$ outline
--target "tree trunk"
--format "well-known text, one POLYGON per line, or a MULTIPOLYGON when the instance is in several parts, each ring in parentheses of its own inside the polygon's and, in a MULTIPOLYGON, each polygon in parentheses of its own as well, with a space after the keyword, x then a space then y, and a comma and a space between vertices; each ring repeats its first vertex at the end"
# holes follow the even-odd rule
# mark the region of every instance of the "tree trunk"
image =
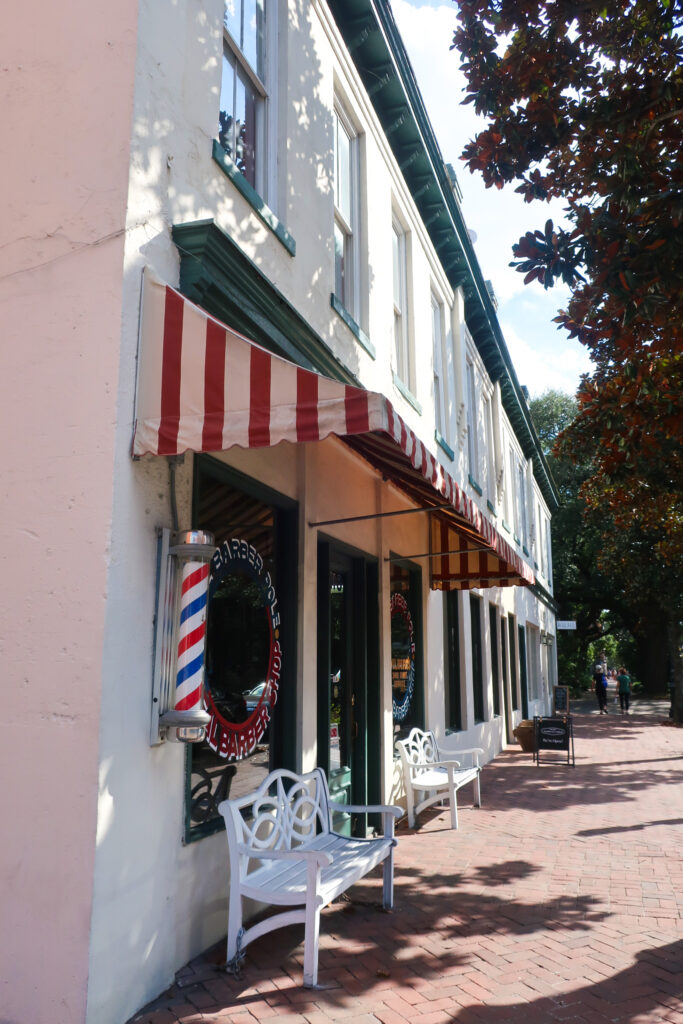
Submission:
POLYGON ((644 690, 649 696, 659 698, 669 698, 669 657, 670 639, 668 623, 663 616, 655 621, 641 621, 640 627, 633 633, 637 647, 635 675, 643 684, 644 690))
POLYGON ((668 625, 669 677, 668 681, 671 692, 671 715, 675 724, 683 724, 683 668, 681 654, 681 635, 680 622, 671 614, 668 625))

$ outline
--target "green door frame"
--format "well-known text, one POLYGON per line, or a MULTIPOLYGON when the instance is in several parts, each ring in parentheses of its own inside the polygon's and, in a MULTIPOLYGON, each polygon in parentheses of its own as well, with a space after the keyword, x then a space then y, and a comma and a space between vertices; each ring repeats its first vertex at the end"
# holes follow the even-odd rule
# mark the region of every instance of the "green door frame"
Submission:
POLYGON ((526 640, 525 627, 519 624, 518 629, 520 681, 522 706, 522 714, 525 721, 529 716, 527 675, 526 660, 526 640))
MULTIPOLYGON (((329 745, 331 659, 331 605, 329 587, 330 573, 335 570, 335 560, 349 575, 350 591, 347 607, 349 640, 348 662, 353 682, 353 722, 354 738, 351 757, 351 799, 353 803, 381 802, 381 763, 380 742, 381 732, 379 630, 379 570, 375 561, 342 544, 320 537, 318 543, 317 604, 318 619, 317 638, 317 711, 318 765, 324 769, 329 778, 330 768, 329 745)), ((367 823, 359 818, 354 823, 353 834, 365 835, 367 823)))

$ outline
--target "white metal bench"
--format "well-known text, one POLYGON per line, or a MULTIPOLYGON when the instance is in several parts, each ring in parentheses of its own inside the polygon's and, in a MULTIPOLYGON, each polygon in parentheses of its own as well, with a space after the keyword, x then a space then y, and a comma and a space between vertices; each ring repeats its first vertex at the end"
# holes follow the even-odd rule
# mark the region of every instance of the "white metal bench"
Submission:
POLYGON ((227 950, 227 963, 238 963, 247 945, 269 931, 295 923, 305 923, 305 936, 303 980, 305 986, 315 986, 317 982, 320 910, 383 861, 383 906, 389 909, 393 903, 393 876, 394 818, 402 815, 401 808, 388 806, 356 806, 331 802, 325 773, 319 768, 309 773, 297 775, 285 770, 277 770, 268 775, 256 792, 237 799, 223 801, 218 807, 225 820, 229 851, 230 873, 227 950), (377 838, 350 838, 335 833, 332 828, 333 811, 357 813, 382 813, 384 836, 377 838), (244 929, 242 900, 246 897, 264 904, 296 908, 277 913, 244 929))
POLYGON ((449 751, 438 746, 433 732, 413 728, 406 739, 396 742, 402 760, 409 826, 414 828, 416 815, 426 808, 445 799, 450 803, 451 828, 458 829, 457 804, 457 789, 470 782, 474 783, 475 806, 481 806, 480 772, 479 755, 485 752, 480 748, 471 748, 449 751))

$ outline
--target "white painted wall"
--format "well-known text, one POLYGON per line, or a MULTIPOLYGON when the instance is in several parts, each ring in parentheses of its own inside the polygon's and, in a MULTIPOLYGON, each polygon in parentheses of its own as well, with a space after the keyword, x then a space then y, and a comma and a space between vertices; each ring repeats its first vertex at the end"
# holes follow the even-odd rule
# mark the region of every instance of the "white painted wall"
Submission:
MULTIPOLYGON (((281 3, 281 57, 289 74, 289 87, 278 94, 283 172, 277 188, 277 214, 297 241, 293 259, 213 161, 210 148, 217 120, 222 40, 222 2, 160 4, 141 0, 121 295, 112 297, 123 309, 116 322, 114 350, 120 347, 118 364, 111 360, 111 408, 100 402, 99 414, 109 424, 109 459, 97 494, 111 494, 112 461, 115 480, 108 563, 87 588, 88 611, 99 607, 99 648, 103 663, 97 832, 87 1017, 90 1024, 119 1024, 171 982, 175 970, 225 932, 227 868, 222 834, 182 847, 184 749, 177 745, 148 746, 157 527, 172 525, 166 459, 130 460, 141 269, 146 264, 172 285, 178 281, 178 253, 170 238, 171 224, 211 218, 229 233, 367 387, 385 392, 411 427, 433 448, 431 325, 428 314, 431 283, 436 282, 453 312, 454 328, 462 321, 462 297, 452 294, 360 84, 347 63, 341 42, 322 0, 281 3), (335 83, 353 103, 364 138, 367 190, 362 231, 368 249, 367 329, 378 356, 373 361, 329 306, 333 286, 331 162, 331 114, 335 83), (392 306, 390 234, 392 198, 411 232, 417 389, 422 415, 402 398, 392 383, 392 306), (98 606, 91 597, 106 590, 107 600, 98 606)), ((316 536, 307 521, 402 506, 406 500, 359 466, 344 446, 333 440, 320 445, 255 452, 232 450, 223 457, 227 463, 301 502, 298 630, 299 756, 303 768, 315 762, 315 624, 316 536)), ((394 786, 391 710, 389 552, 426 550, 426 518, 418 516, 329 529, 329 533, 381 559, 381 638, 385 707, 384 779, 387 796, 394 786)), ((441 596, 425 591, 424 630, 430 645, 425 667, 428 719, 442 722, 440 636, 441 596)), ((468 728, 462 739, 466 746, 482 744, 490 757, 503 745, 500 721, 468 728)), ((539 620, 537 602, 526 592, 507 591, 500 599, 522 622, 539 620)), ((191 456, 178 468, 179 526, 189 525, 191 456)), ((454 461, 443 460, 456 480, 467 481, 461 428, 454 461)), ((456 336, 452 355, 455 368, 463 348, 456 336)), ((450 411, 455 425, 461 397, 450 411)), ((469 672, 463 645, 463 680, 469 672)), ((98 708, 90 716, 94 736, 98 708)), ((461 615, 464 638, 469 628, 461 615)))

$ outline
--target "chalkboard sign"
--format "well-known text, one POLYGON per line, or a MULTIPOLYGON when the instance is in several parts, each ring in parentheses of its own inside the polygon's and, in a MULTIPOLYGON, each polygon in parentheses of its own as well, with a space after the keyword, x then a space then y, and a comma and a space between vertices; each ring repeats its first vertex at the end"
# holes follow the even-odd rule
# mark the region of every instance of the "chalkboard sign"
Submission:
POLYGON ((566 686, 553 686, 553 715, 566 716, 569 712, 569 688, 566 686))
POLYGON ((574 764, 573 723, 571 716, 564 717, 534 717, 535 743, 536 748, 535 755, 536 764, 540 764, 540 750, 567 751, 567 764, 574 764))

